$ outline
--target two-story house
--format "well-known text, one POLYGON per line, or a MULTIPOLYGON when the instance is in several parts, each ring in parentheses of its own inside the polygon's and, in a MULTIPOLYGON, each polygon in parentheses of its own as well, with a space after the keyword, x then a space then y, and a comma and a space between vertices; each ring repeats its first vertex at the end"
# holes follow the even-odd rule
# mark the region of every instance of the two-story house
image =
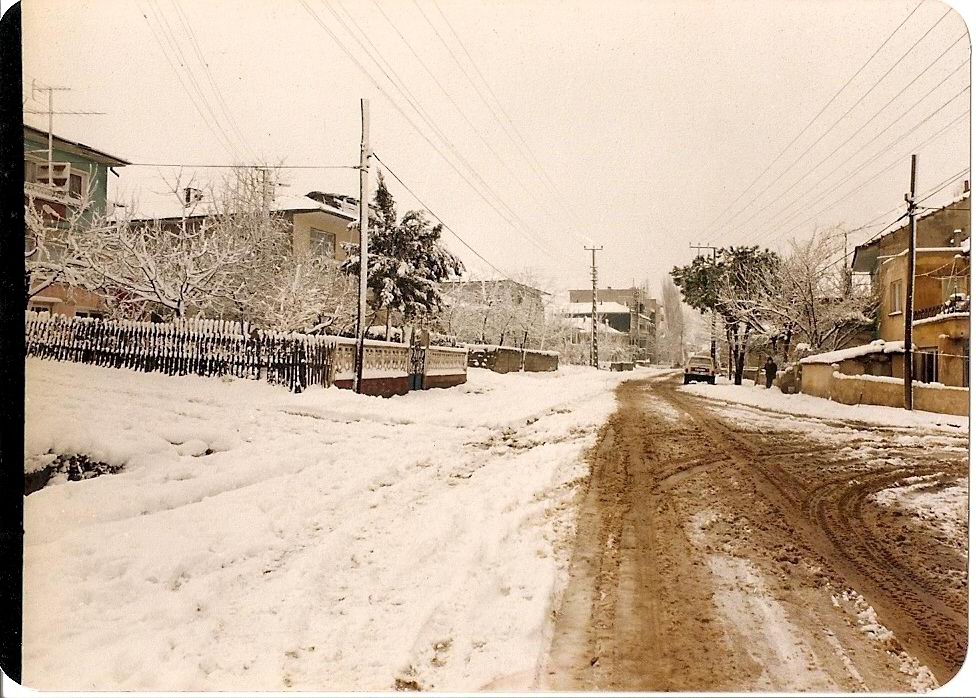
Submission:
MULTIPOLYGON (((52 231, 56 231, 83 204, 88 205, 85 214, 91 216, 106 212, 109 173, 128 164, 126 160, 78 142, 25 125, 24 130, 25 204, 34 206, 48 222, 52 231)), ((28 298, 28 309, 67 315, 99 315, 104 308, 100 297, 85 290, 58 282, 42 288, 28 298)), ((46 254, 57 255, 57 241, 50 241, 46 254)), ((24 240, 30 250, 32 240, 24 240)))
MULTIPOLYGON (((302 196, 274 194, 267 205, 270 212, 281 216, 290 229, 294 251, 298 257, 310 254, 338 261, 347 259, 344 243, 359 244, 358 228, 349 225, 358 220, 358 199, 350 196, 314 191, 302 196)), ((156 221, 163 227, 181 225, 185 214, 188 225, 193 226, 215 212, 209 202, 189 204, 186 209, 175 200, 170 203, 154 206, 152 216, 134 218, 134 223, 156 221)))
MULTIPOLYGON (((916 263, 914 281, 913 343, 916 349, 913 366, 915 379, 925 383, 939 383, 950 386, 968 387, 970 340, 970 194, 968 190, 958 199, 938 209, 923 212, 916 220, 916 263)), ((880 298, 876 338, 887 342, 904 340, 905 312, 908 272, 908 223, 896 230, 856 248, 852 265, 854 273, 868 273, 880 298)), ((892 361, 892 375, 904 377, 904 363, 899 358, 892 361)))

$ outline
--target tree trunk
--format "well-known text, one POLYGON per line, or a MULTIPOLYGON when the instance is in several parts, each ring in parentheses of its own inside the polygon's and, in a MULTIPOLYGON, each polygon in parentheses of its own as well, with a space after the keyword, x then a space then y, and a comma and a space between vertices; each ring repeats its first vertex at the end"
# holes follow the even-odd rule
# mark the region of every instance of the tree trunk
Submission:
POLYGON ((738 348, 735 353, 735 368, 734 385, 742 385, 742 375, 743 375, 746 352, 738 348))

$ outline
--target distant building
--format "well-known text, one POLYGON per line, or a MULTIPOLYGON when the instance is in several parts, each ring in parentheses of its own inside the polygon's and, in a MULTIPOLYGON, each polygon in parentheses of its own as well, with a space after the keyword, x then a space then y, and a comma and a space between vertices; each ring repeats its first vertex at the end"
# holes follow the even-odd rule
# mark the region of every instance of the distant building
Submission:
MULTIPOLYGON (((597 290, 597 311, 598 321, 602 322, 617 331, 628 335, 630 344, 633 347, 636 359, 656 359, 658 320, 659 311, 656 299, 649 297, 645 289, 637 287, 618 289, 608 287, 597 290)), ((563 310, 566 317, 579 318, 589 317, 592 311, 592 289, 582 289, 569 291, 570 304, 563 310)))
POLYGON ((552 295, 544 291, 509 279, 495 280, 446 281, 439 284, 445 306, 445 312, 439 320, 438 331, 450 335, 460 336, 462 341, 504 344, 515 346, 537 346, 545 325, 546 297, 552 295))
MULTIPOLYGON (((921 382, 968 388, 970 351, 970 194, 968 189, 961 197, 942 208, 920 215, 917 220, 913 326, 913 343, 917 349, 914 358, 914 378, 921 382)), ((880 298, 876 337, 887 342, 904 340, 907 267, 908 223, 896 230, 856 248, 852 265, 853 272, 868 274, 880 298)), ((903 357, 897 356, 892 359, 892 376, 904 377, 903 357)))
MULTIPOLYGON (((128 164, 126 160, 84 144, 52 134, 49 151, 48 132, 24 125, 24 187, 25 205, 31 205, 49 222, 51 231, 64 230, 63 221, 79 210, 83 203, 88 203, 88 208, 84 215, 94 215, 104 213, 107 207, 108 172, 128 164)), ((100 297, 88 291, 61 283, 53 283, 26 301, 29 310, 67 315, 97 316, 105 311, 100 297)), ((63 247, 63 241, 47 238, 47 255, 55 259, 63 247)), ((25 238, 26 251, 33 247, 33 241, 25 238)))

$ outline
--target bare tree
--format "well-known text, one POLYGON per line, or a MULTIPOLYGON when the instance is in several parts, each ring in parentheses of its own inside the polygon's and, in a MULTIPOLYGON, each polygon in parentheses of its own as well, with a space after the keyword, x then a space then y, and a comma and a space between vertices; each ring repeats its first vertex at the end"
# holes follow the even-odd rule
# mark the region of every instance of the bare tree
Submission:
POLYGON ((62 206, 50 203, 44 192, 25 187, 25 293, 28 301, 56 284, 81 285, 83 275, 75 257, 72 242, 81 237, 103 234, 113 225, 95 205, 91 185, 79 199, 62 206))
POLYGON ((799 340, 806 341, 814 351, 831 351, 843 346, 872 324, 879 300, 872 290, 852 283, 850 271, 844 262, 836 263, 837 245, 834 241, 844 232, 840 228, 819 231, 810 239, 790 242, 789 253, 777 263, 773 278, 753 278, 746 284, 750 291, 737 299, 736 307, 745 315, 758 320, 753 326, 773 351, 779 350, 784 358, 788 358, 791 347, 799 340))

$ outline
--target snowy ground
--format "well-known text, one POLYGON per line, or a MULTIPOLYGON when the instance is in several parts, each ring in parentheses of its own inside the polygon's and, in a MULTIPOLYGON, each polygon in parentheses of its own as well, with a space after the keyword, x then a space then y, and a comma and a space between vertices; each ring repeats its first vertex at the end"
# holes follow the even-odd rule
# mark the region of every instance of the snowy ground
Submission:
POLYGON ((679 390, 714 400, 753 406, 789 415, 802 416, 833 420, 846 420, 888 427, 936 427, 940 426, 968 428, 968 417, 941 414, 921 411, 909 411, 898 408, 870 405, 847 405, 805 394, 784 394, 777 388, 767 389, 748 381, 738 387, 720 376, 718 385, 695 383, 680 387, 679 390))
POLYGON ((27 362, 27 462, 35 464, 43 453, 80 454, 115 465, 125 464, 121 473, 78 482, 54 482, 25 499, 24 685, 52 690, 391 690, 398 687, 461 691, 490 686, 531 686, 550 631, 550 610, 563 582, 574 523, 574 493, 586 469, 581 456, 614 406, 612 387, 621 381, 655 374, 653 368, 619 375, 572 367, 553 374, 495 374, 473 368, 466 385, 388 399, 357 396, 347 391, 312 389, 299 396, 255 381, 168 377, 32 359, 27 362))
MULTIPOLYGON (((969 423, 966 417, 872 405, 846 405, 804 394, 787 395, 775 388, 769 390, 751 383, 735 386, 726 381, 716 386, 697 384, 682 386, 677 389, 705 398, 717 406, 723 413, 739 422, 770 429, 784 428, 783 419, 789 418, 788 427, 836 447, 838 453, 853 458, 865 467, 887 463, 904 465, 909 471, 915 462, 888 453, 890 447, 918 448, 926 451, 933 449, 964 455, 968 452, 969 423), (873 425, 886 428, 865 431, 860 425, 873 425)), ((969 478, 950 479, 943 472, 924 475, 910 475, 872 496, 872 500, 883 506, 902 510, 926 527, 934 529, 962 552, 967 548, 969 478)))

